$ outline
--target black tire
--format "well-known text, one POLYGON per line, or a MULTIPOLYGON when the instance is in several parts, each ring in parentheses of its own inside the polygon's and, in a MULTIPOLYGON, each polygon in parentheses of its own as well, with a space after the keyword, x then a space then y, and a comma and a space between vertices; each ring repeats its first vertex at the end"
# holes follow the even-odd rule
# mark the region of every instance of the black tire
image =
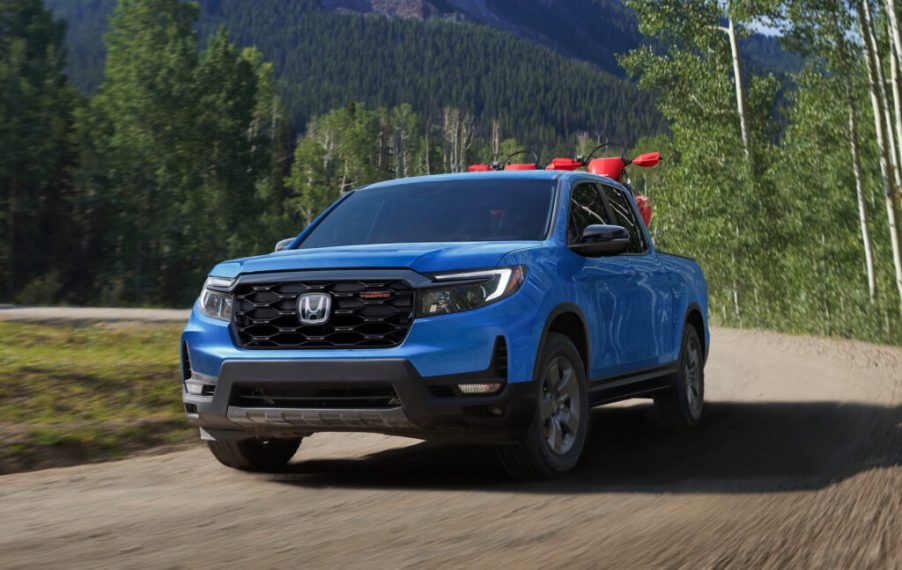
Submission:
POLYGON ((679 427, 688 427, 696 425, 702 420, 704 409, 704 349, 700 338, 694 326, 686 324, 681 343, 679 370, 671 376, 671 387, 667 390, 656 393, 654 397, 655 407, 666 424, 679 427))
POLYGON ((208 441, 208 447, 216 459, 225 466, 244 471, 261 472, 270 472, 277 471, 285 467, 297 451, 303 438, 282 439, 278 438, 254 438, 252 439, 216 441, 208 441))
POLYGON ((576 467, 584 449, 589 422, 588 389, 584 364, 577 349, 567 337, 556 333, 550 333, 545 343, 538 370, 539 377, 534 380, 537 398, 535 414, 532 421, 518 443, 499 447, 499 458, 510 476, 520 479, 551 478, 565 474, 576 467))

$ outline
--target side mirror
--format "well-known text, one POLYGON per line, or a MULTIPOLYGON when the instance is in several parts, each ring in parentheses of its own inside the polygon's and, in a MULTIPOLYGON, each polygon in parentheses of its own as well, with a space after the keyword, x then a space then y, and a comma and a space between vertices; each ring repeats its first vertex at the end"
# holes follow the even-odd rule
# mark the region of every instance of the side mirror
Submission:
POLYGON ((611 256, 621 254, 627 250, 630 243, 628 231, 623 227, 619 226, 595 224, 584 228, 580 241, 569 246, 571 250, 578 254, 590 257, 611 256))
POLYGON ((283 250, 291 244, 296 238, 286 238, 276 243, 274 250, 274 252, 278 252, 283 250))

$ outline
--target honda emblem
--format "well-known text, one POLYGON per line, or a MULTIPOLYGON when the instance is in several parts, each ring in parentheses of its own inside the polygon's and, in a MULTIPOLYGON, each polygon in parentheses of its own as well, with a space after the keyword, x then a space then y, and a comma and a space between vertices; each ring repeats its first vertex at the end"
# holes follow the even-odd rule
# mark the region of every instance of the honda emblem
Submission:
POLYGON ((301 324, 308 325, 321 325, 326 323, 329 319, 331 308, 331 296, 326 293, 315 292, 302 294, 298 298, 298 317, 301 324))

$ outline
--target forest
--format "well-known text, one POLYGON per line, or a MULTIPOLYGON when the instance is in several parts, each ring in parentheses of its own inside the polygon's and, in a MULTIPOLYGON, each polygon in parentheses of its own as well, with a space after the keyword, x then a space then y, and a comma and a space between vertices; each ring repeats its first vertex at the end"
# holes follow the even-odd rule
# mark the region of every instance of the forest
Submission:
MULTIPOLYGON (((1 302, 166 306, 185 306, 193 300, 210 265, 224 258, 266 253, 277 239, 293 235, 343 192, 376 180, 450 171, 526 149, 565 154, 579 153, 605 135, 631 143, 629 152, 660 150, 666 159, 656 170, 634 173, 633 186, 653 199, 656 214, 650 228, 659 249, 698 258, 709 279, 712 317, 719 324, 902 343, 902 266, 898 218, 902 179, 902 38, 895 0, 770 0, 763 2, 703 0, 628 0, 644 42, 616 58, 631 83, 598 72, 591 62, 577 62, 477 25, 407 22, 339 14, 304 19, 309 29, 285 31, 319 46, 319 58, 273 61, 265 37, 251 45, 241 33, 199 22, 200 6, 175 0, 119 0, 103 36, 102 65, 91 91, 78 90, 69 77, 64 25, 38 0, 5 0, 0 3, 0 293, 1 302), (776 71, 747 55, 762 21, 779 34, 780 48, 797 59, 791 70, 776 71), (477 82, 486 49, 510 71, 510 75, 477 82), (330 73, 345 73, 360 84, 355 98, 319 79, 330 73), (391 37, 404 47, 371 54, 360 50, 391 37), (572 88, 574 78, 594 86, 588 91, 572 88), (283 82, 285 66, 294 66, 290 85, 283 82), (456 74, 470 65, 471 77, 456 74), (428 97, 439 90, 451 98, 428 97)), ((278 14, 261 10, 247 18, 274 19, 278 14)))
MULTIPOLYGON (((422 115, 436 120, 448 106, 467 110, 478 119, 499 120, 511 134, 535 150, 547 153, 572 146, 572 135, 590 125, 594 131, 628 143, 638 136, 665 130, 652 98, 623 78, 624 72, 611 53, 599 53, 602 48, 587 49, 584 56, 597 64, 574 60, 529 41, 484 25, 441 19, 425 21, 343 14, 322 10, 316 0, 201 0, 196 26, 200 43, 205 45, 223 26, 237 46, 258 48, 272 64, 286 121, 301 131, 310 119, 355 100, 372 107, 410 104, 422 115)), ((71 80, 89 94, 103 81, 105 16, 116 6, 116 0, 48 0, 46 5, 69 24, 72 34, 66 43, 72 56, 68 69, 71 80)), ((635 38, 608 27, 604 45, 639 45, 635 38)), ((509 6, 498 6, 524 20, 527 16, 509 6)), ((578 0, 588 10, 595 0, 578 0)))

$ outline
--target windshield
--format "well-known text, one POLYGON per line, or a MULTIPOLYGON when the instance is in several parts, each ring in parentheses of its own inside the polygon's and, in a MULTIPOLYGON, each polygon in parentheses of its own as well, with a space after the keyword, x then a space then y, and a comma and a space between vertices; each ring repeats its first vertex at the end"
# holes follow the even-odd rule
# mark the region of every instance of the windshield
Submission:
POLYGON ((439 182, 407 183, 357 191, 346 199, 315 228, 300 245, 300 249, 355 245, 393 243, 501 241, 544 240, 547 229, 554 191, 554 180, 488 180, 480 178, 472 180, 458 180, 439 182))

